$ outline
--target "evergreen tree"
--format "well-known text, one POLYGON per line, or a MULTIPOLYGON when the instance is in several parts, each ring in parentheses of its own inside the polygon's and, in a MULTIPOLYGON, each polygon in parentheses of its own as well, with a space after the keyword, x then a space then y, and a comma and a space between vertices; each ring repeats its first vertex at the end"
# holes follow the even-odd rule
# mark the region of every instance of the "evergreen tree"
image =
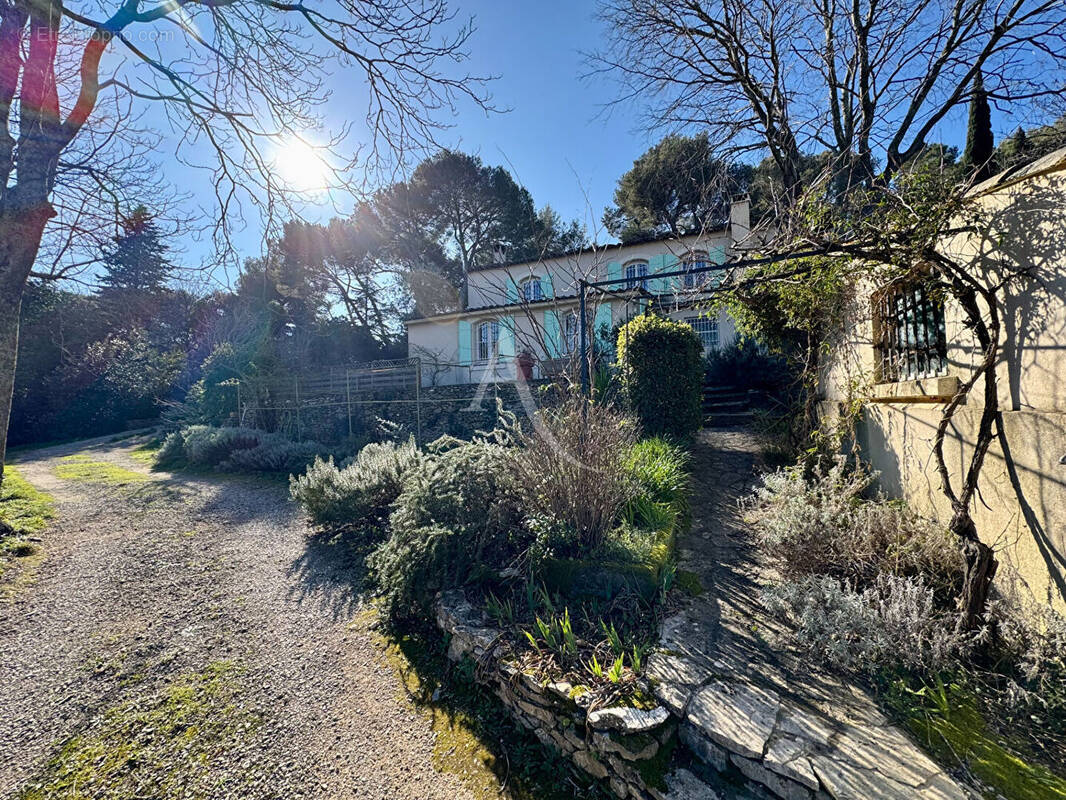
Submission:
POLYGON ((967 139, 963 160, 966 169, 973 172, 975 181, 982 181, 992 176, 994 169, 995 144, 991 123, 991 112, 987 93, 983 85, 983 76, 979 70, 974 79, 973 92, 970 105, 967 139))
POLYGON ((168 248, 162 241, 162 236, 150 212, 143 206, 139 206, 124 220, 122 233, 115 237, 114 244, 105 250, 102 258, 107 272, 100 277, 100 282, 105 288, 122 290, 155 291, 160 290, 174 269, 167 257, 168 248))

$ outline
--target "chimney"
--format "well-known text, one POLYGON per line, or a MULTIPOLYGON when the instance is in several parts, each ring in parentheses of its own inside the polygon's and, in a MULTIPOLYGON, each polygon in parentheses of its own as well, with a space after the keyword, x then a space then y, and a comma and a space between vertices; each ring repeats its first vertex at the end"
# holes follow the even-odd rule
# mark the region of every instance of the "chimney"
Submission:
POLYGON ((729 226, 731 242, 734 247, 739 243, 745 243, 741 249, 751 246, 746 241, 750 234, 750 201, 748 196, 744 195, 731 200, 729 210, 729 226))
POLYGON ((502 265, 506 259, 506 246, 502 244, 498 243, 493 246, 493 260, 495 265, 502 265))

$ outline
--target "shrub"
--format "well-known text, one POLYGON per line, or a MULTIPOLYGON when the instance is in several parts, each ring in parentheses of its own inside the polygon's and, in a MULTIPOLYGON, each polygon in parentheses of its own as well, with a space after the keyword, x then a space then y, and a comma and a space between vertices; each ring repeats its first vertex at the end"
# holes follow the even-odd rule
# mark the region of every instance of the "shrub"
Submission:
POLYGON ((533 432, 519 436, 520 447, 510 449, 510 470, 514 473, 518 492, 529 515, 572 534, 571 547, 585 549, 597 547, 617 521, 623 506, 635 488, 625 468, 625 457, 635 441, 636 425, 632 419, 610 408, 590 404, 576 397, 553 409, 544 409, 535 414, 533 432))
POLYGON ((760 545, 777 563, 784 577, 795 578, 822 573, 849 580, 858 587, 868 584, 882 572, 903 576, 921 576, 942 600, 956 596, 963 566, 960 552, 949 532, 897 502, 886 502, 881 495, 866 501, 861 496, 871 486, 874 477, 862 471, 848 472, 841 457, 827 470, 817 468, 809 481, 798 466, 766 474, 748 502, 760 545))
POLYGON ((795 370, 785 355, 763 351, 751 338, 738 338, 736 342, 723 348, 712 350, 705 359, 706 378, 713 385, 731 386, 743 389, 756 389, 777 393, 791 386, 798 379, 795 370))
POLYGON ((509 447, 481 436, 471 443, 438 445, 413 465, 406 478, 389 520, 389 536, 368 559, 383 597, 383 609, 391 618, 404 617, 425 609, 438 591, 503 568, 519 560, 528 548, 528 534, 523 534, 519 501, 510 467, 513 462, 509 447))
POLYGON ((185 445, 184 438, 181 431, 174 431, 166 436, 156 456, 156 464, 162 466, 173 465, 184 461, 185 457, 185 445))
POLYGON ((217 427, 201 425, 193 425, 181 432, 183 438, 185 457, 189 464, 200 466, 215 467, 230 457, 236 450, 256 448, 264 432, 253 429, 237 427, 217 427))
POLYGON ((323 448, 319 443, 311 441, 295 442, 276 435, 265 437, 256 447, 235 450, 217 466, 224 471, 253 471, 295 473, 302 473, 322 452, 323 448))
POLYGON ((857 590, 847 581, 828 576, 811 576, 769 588, 763 595, 768 608, 793 622, 796 641, 814 660, 837 668, 874 674, 903 668, 932 673, 957 665, 974 649, 983 633, 956 632, 954 613, 938 610, 933 591, 921 578, 881 574, 864 590, 857 590))
POLYGON ((704 370, 702 345, 696 333, 688 325, 650 314, 644 314, 633 319, 620 329, 617 341, 618 358, 625 396, 646 434, 685 437, 699 429, 702 423, 702 389, 704 370))
POLYGON ((337 526, 359 521, 376 521, 383 517, 391 504, 401 492, 405 475, 418 464, 421 455, 413 439, 403 444, 389 442, 367 444, 354 458, 347 460, 341 470, 334 466, 332 457, 327 462, 317 458, 304 475, 291 477, 290 489, 293 499, 300 503, 315 524, 337 526))

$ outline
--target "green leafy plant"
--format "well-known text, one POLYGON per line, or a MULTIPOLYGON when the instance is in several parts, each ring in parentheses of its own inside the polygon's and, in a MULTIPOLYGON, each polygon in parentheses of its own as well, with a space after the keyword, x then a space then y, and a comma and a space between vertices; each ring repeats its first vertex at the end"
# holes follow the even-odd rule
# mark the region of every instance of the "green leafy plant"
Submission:
POLYGON ((604 677, 604 673, 603 666, 599 663, 597 658, 594 653, 586 665, 589 672, 595 677, 601 679, 604 677))
POLYGON ((633 319, 620 329, 617 340, 618 359, 624 393, 630 407, 647 435, 666 435, 686 438, 702 426, 702 389, 704 370, 702 343, 689 325, 647 313, 633 319), (663 386, 669 386, 671 391, 663 391, 663 386))
POLYGON ((624 671, 624 655, 619 655, 612 664, 606 674, 607 679, 613 684, 617 684, 621 681, 624 671))

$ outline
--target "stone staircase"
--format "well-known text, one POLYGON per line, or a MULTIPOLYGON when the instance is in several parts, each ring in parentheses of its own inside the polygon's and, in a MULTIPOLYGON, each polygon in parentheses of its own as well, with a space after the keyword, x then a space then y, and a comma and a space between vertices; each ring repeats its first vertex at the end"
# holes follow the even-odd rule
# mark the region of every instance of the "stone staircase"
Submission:
POLYGON ((705 383, 703 391, 703 415, 705 427, 739 427, 749 425, 752 420, 751 399, 752 391, 730 386, 716 386, 705 383))

